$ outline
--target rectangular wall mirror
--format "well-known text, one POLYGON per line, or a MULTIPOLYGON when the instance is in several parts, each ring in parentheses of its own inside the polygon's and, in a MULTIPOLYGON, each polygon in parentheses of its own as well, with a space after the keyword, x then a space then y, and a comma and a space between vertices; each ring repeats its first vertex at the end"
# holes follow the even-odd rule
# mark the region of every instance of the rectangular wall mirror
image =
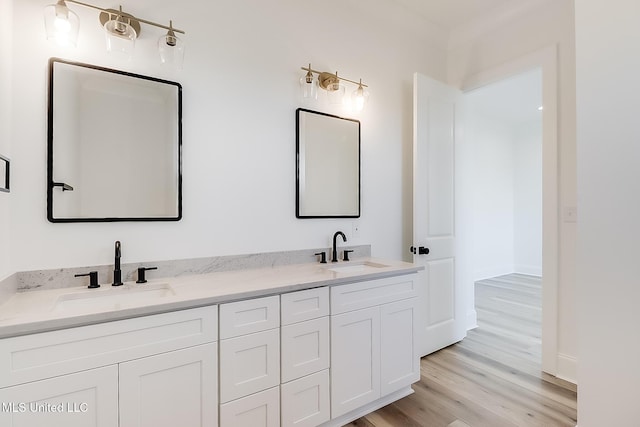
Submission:
POLYGON ((296 146, 297 167, 296 188, 296 218, 360 218, 360 121, 304 109, 296 109, 296 129, 297 133, 296 146))
POLYGON ((0 156, 0 192, 10 192, 10 163, 9 159, 1 155, 0 156))
POLYGON ((176 221, 182 218, 181 122, 182 108, 182 88, 178 83, 101 67, 51 58, 50 63, 48 137, 48 186, 47 201, 48 219, 52 222, 158 221, 176 221))

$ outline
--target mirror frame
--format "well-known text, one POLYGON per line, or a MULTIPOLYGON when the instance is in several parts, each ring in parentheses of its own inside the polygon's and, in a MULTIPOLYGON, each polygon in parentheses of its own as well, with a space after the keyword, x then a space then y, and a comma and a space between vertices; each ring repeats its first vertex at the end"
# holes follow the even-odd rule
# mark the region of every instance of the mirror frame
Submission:
POLYGON ((47 177, 47 217, 50 222, 55 223, 100 222, 145 222, 168 221, 180 221, 182 217, 182 95, 182 87, 180 83, 138 74, 123 71, 79 62, 69 61, 58 58, 49 58, 49 67, 48 108, 47 177), (67 184, 54 183, 53 177, 54 137, 54 63, 59 63, 101 71, 175 86, 177 90, 177 110, 178 114, 177 121, 177 141, 178 159, 177 171, 178 175, 177 190, 177 199, 178 209, 177 216, 155 217, 134 217, 68 218, 53 218, 53 192, 56 186, 62 186, 67 184))
POLYGON ((302 108, 296 109, 296 218, 300 219, 337 218, 360 218, 361 214, 361 124, 359 120, 311 110, 302 108), (303 215, 300 213, 301 189, 301 169, 300 148, 301 140, 300 117, 300 113, 309 113, 336 119, 357 123, 357 128, 358 134, 357 138, 358 158, 357 166, 358 170, 357 177, 357 213, 350 215, 339 214, 331 215, 303 215))

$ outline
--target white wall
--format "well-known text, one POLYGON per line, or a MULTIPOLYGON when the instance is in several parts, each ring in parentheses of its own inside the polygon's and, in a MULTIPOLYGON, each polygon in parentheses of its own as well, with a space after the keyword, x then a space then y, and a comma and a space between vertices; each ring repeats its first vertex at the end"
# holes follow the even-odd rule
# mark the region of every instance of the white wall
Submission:
MULTIPOLYGON (((575 94, 575 59, 574 4, 573 0, 552 0, 535 9, 516 17, 511 16, 506 20, 487 21, 460 29, 452 36, 448 57, 448 82, 459 87, 469 77, 549 46, 558 45, 558 84, 559 98, 558 113, 559 201, 561 209, 576 205, 575 94)), ((575 379, 575 358, 577 354, 577 328, 575 308, 576 289, 575 272, 575 223, 560 221, 559 240, 558 337, 558 374, 566 378, 575 379)))
POLYGON ((445 50, 430 46, 439 35, 413 16, 383 4, 372 5, 363 0, 330 1, 322 6, 294 0, 267 2, 258 0, 205 2, 194 0, 180 2, 143 0, 123 5, 125 10, 151 20, 162 21, 173 19, 174 25, 187 31, 185 65, 181 73, 163 69, 156 60, 155 43, 162 33, 144 25, 135 56, 129 63, 107 55, 95 11, 69 5, 81 16, 79 48, 68 52, 45 41, 41 10, 50 0, 14 1, 13 21, 21 24, 14 27, 13 88, 17 96, 13 97, 13 156, 15 161, 13 203, 14 269, 18 271, 35 269, 112 263, 114 240, 123 241, 123 261, 130 262, 296 249, 328 246, 334 230, 346 231, 350 243, 371 243, 374 255, 399 259, 407 255, 411 232, 410 217, 412 77, 415 70, 445 80, 445 50), (50 224, 46 220, 46 91, 47 59, 54 56, 180 81, 184 90, 184 219, 177 223, 50 224), (366 111, 358 117, 362 122, 362 217, 359 221, 361 238, 351 237, 351 220, 296 220, 295 215, 295 109, 300 106, 298 80, 302 74, 300 67, 311 62, 314 68, 332 70, 370 85, 371 97, 366 111))
POLYGON ((473 210, 474 250, 473 254, 474 280, 480 280, 514 272, 514 198, 515 194, 514 183, 514 144, 511 125, 503 120, 483 115, 479 109, 468 114, 465 124, 465 133, 474 151, 474 166, 471 172, 474 189, 473 194, 473 210))
POLYGON ((474 281, 512 273, 532 274, 540 276, 542 272, 542 140, 540 119, 524 123, 511 121, 506 118, 483 115, 482 103, 472 102, 474 110, 468 110, 465 126, 466 143, 472 146, 474 160, 471 170, 465 172, 473 187, 473 242, 474 281))
POLYGON ((513 129, 514 154, 514 272, 542 276, 542 124, 540 119, 535 121, 520 124, 513 129))
POLYGON ((605 2, 597 0, 579 0, 576 4, 577 129, 578 135, 578 286, 577 298, 579 330, 579 356, 578 379, 579 383, 578 416, 580 427, 638 425, 640 418, 640 408, 637 397, 640 380, 640 335, 637 330, 640 323, 640 298, 638 250, 640 239, 640 169, 637 164, 640 157, 640 129, 637 124, 640 107, 638 76, 640 72, 640 57, 637 53, 640 36, 640 3, 632 0, 616 0, 605 2))
MULTIPOLYGON (((8 0, 0 0, 0 154, 11 159, 11 95, 12 91, 11 78, 11 65, 12 57, 11 44, 13 23, 11 19, 12 13, 12 2, 8 0)), ((11 259, 10 216, 11 193, 0 192, 0 281, 13 273, 11 259)), ((10 165, 15 168, 15 162, 10 165)))

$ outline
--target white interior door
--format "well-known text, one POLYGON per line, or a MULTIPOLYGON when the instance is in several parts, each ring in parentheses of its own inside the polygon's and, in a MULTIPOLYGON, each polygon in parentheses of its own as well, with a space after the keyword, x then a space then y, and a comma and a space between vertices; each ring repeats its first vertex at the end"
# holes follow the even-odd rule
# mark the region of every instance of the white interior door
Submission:
POLYGON ((420 286, 418 349, 421 356, 428 354, 461 340, 466 334, 464 311, 460 286, 456 286, 458 279, 456 254, 455 191, 455 166, 457 130, 460 125, 458 121, 462 95, 461 91, 417 73, 414 76, 414 149, 413 244, 414 262, 423 265, 426 269, 419 274, 420 286))

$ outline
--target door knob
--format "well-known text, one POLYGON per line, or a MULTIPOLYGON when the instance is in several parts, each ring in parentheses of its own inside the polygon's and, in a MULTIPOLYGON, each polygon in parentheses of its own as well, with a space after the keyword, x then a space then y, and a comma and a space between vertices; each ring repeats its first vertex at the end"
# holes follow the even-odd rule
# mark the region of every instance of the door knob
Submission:
POLYGON ((420 255, 426 255, 430 253, 429 248, 427 248, 423 246, 418 247, 417 250, 413 245, 412 247, 411 245, 410 250, 413 254, 416 254, 416 252, 420 255))

